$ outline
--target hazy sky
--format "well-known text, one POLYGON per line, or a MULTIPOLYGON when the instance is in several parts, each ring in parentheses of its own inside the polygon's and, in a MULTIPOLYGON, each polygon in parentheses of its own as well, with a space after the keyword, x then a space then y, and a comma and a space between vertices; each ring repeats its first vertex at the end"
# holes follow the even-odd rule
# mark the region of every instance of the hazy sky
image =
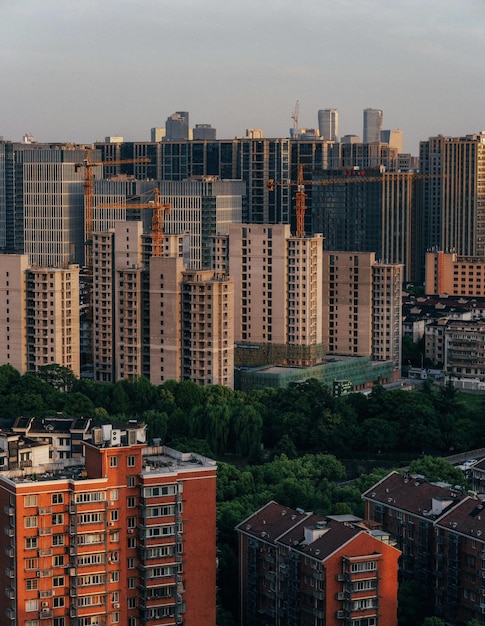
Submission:
POLYGON ((384 110, 384 128, 400 128, 404 131, 405 149, 417 155, 419 140, 438 134, 457 136, 485 130, 485 0, 35 0, 0 0, 0 136, 18 142, 27 130, 39 141, 64 141, 89 142, 120 134, 127 140, 149 141, 151 127, 164 125, 167 116, 178 110, 190 111, 190 124, 211 123, 220 139, 243 135, 246 128, 262 128, 265 136, 288 136, 296 101, 300 103, 300 127, 317 127, 317 109, 337 107, 340 119, 339 134, 362 134, 362 109, 370 107, 384 110))

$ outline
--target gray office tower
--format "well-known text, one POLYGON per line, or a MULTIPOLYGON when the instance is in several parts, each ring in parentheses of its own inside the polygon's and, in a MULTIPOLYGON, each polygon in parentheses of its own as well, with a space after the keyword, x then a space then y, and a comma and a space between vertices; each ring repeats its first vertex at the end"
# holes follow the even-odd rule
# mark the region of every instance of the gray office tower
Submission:
POLYGON ((196 124, 193 130, 193 141, 201 140, 205 140, 216 141, 216 129, 209 124, 196 124))
POLYGON ((381 134, 383 118, 383 114, 382 110, 368 108, 363 111, 363 144, 381 142, 381 134))
POLYGON ((166 130, 166 134, 165 139, 169 141, 181 141, 189 139, 189 112, 178 111, 167 118, 165 126, 166 130))
POLYGON ((318 111, 318 125, 320 136, 326 140, 336 141, 338 136, 338 111, 335 109, 324 109, 318 111))
MULTIPOLYGON (((29 263, 41 266, 62 267, 70 263, 84 263, 84 213, 83 170, 75 167, 87 157, 84 147, 71 144, 25 144, 0 142, 0 247, 3 251, 29 255, 29 263)), ((96 167, 96 176, 102 176, 102 167, 96 167)), ((99 154, 95 153, 93 160, 98 160, 99 154)))

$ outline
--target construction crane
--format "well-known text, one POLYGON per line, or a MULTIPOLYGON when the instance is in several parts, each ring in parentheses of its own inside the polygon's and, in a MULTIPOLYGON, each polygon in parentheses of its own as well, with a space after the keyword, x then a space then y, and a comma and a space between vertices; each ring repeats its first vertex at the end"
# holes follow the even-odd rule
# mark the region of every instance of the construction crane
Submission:
POLYGON ((299 100, 297 100, 295 106, 295 107, 292 113, 291 118, 293 121, 293 137, 295 137, 295 139, 298 134, 299 122, 299 100))
MULTIPOLYGON (((304 164, 299 164, 297 181, 280 182, 273 179, 268 180, 267 187, 269 191, 274 191, 276 186, 296 186, 296 235, 299 239, 305 236, 304 227, 304 220, 306 209, 306 200, 305 185, 321 185, 325 186, 335 184, 360 183, 381 182, 385 179, 385 175, 399 174, 396 172, 385 172, 379 176, 365 176, 365 171, 355 170, 343 170, 343 176, 322 179, 310 180, 304 180, 303 173, 304 164)), ((445 174, 419 174, 412 172, 402 172, 412 180, 441 177, 439 178, 444 178, 445 174)))
POLYGON ((120 202, 99 206, 98 208, 107 209, 112 208, 135 209, 153 209, 152 220, 152 256, 160 257, 162 253, 162 243, 163 233, 164 215, 168 214, 171 208, 171 204, 161 202, 159 188, 154 188, 140 195, 139 197, 148 194, 153 193, 153 200, 138 203, 134 202, 120 202))
MULTIPOLYGON (((101 166, 146 163, 150 162, 149 158, 125 159, 105 161, 91 161, 91 148, 86 149, 86 158, 80 163, 75 163, 75 171, 77 172, 84 168, 84 200, 85 214, 84 218, 85 222, 85 240, 87 245, 90 245, 93 231, 93 207, 94 185, 95 176, 93 167, 101 166)), ((87 253, 86 265, 90 265, 92 260, 87 253)))

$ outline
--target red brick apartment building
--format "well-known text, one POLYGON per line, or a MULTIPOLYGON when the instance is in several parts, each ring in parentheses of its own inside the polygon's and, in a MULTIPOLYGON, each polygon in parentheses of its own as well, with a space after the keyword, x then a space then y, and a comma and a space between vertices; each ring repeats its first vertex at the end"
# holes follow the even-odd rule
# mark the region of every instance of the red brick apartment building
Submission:
POLYGON ((25 468, 0 472, 0 518, 3 529, 0 552, 0 585, 2 589, 0 604, 0 623, 27 626, 110 626, 164 626, 180 624, 186 626, 215 626, 216 588, 216 532, 215 517, 216 463, 197 454, 181 453, 166 447, 146 445, 144 428, 129 427, 125 430, 108 425, 92 429, 91 440, 84 442, 84 463, 80 466, 80 459, 67 459, 52 464, 44 454, 44 463, 25 468))
POLYGON ((474 619, 485 625, 485 515, 484 500, 467 495, 441 483, 429 483, 421 476, 402 475, 393 472, 363 494, 367 518, 377 522, 396 539, 398 548, 402 551, 400 566, 400 580, 416 580, 426 594, 429 606, 433 606, 434 614, 442 618, 450 625, 464 626, 469 620, 474 619))
POLYGON ((389 541, 389 535, 369 526, 354 516, 322 516, 285 507, 275 502, 270 502, 238 526, 240 575, 240 626, 262 626, 268 624, 279 626, 397 626, 397 579, 399 552, 389 541))

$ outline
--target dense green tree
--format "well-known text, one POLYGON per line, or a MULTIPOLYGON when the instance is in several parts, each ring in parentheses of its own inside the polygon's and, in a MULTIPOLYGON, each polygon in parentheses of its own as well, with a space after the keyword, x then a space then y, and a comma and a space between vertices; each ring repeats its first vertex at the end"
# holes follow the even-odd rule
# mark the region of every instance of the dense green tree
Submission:
POLYGON ((134 416, 140 416, 144 411, 158 408, 157 405, 158 396, 157 389, 145 376, 141 376, 133 380, 123 380, 121 384, 122 384, 127 396, 129 403, 129 413, 134 416))
POLYGON ((423 587, 415 581, 406 581, 399 584, 398 595, 398 626, 415 626, 421 623, 427 614, 428 608, 423 587))
POLYGON ((160 438, 162 443, 164 443, 167 436, 169 419, 167 414, 168 413, 152 409, 143 412, 142 417, 147 426, 147 435, 149 440, 156 438, 160 438))
POLYGON ((11 389, 13 385, 19 381, 21 377, 19 372, 9 364, 5 364, 0 366, 0 395, 7 395, 11 389))
POLYGON ((442 619, 435 616, 431 616, 425 618, 422 623, 422 626, 445 626, 445 622, 442 619))
POLYGON ((69 417, 84 417, 91 418, 95 416, 95 407, 92 401, 88 397, 83 394, 75 391, 74 393, 66 394, 64 400, 62 407, 62 412, 69 417))
POLYGON ((464 486, 466 484, 462 470, 455 467, 445 459, 437 457, 426 456, 412 461, 409 466, 409 472, 413 474, 423 474, 431 482, 441 481, 449 483, 453 486, 458 485, 464 486))
POLYGON ((59 391, 68 392, 72 390, 76 382, 76 377, 71 369, 57 364, 50 364, 43 366, 39 366, 35 373, 39 378, 59 391))
POLYGON ((399 444, 400 439, 399 434, 399 425, 394 422, 379 418, 368 418, 361 426, 361 438, 363 450, 368 450, 372 452, 387 452, 395 449, 399 444))
POLYGON ((203 389, 195 383, 189 380, 185 380, 175 385, 173 393, 177 406, 183 410, 190 411, 191 409, 204 404, 204 394, 203 389))
POLYGON ((234 450, 238 455, 249 456, 253 455, 261 449, 262 417, 256 408, 249 404, 241 404, 236 407, 233 413, 233 418, 232 422, 235 439, 235 443, 234 450))
POLYGON ((130 411, 130 403, 128 395, 121 380, 114 385, 111 402, 110 409, 110 414, 128 415, 130 411))
POLYGON ((275 458, 283 454, 290 459, 295 459, 298 455, 296 447, 293 442, 289 434, 286 433, 280 440, 276 445, 273 451, 274 458, 275 458))

